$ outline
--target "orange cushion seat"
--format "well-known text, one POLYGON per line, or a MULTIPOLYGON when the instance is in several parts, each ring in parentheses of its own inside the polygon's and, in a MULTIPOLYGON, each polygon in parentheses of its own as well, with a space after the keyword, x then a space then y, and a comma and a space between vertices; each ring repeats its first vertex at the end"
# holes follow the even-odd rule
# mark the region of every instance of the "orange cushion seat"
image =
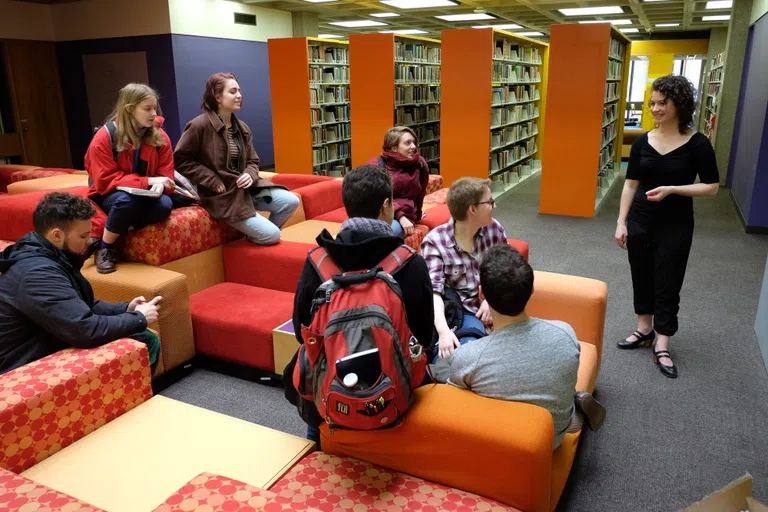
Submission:
POLYGON ((447 203, 447 196, 449 189, 447 188, 442 188, 426 195, 424 199, 424 203, 443 204, 447 203))
POLYGON ((326 228, 332 236, 336 237, 341 227, 341 223, 335 222, 331 222, 314 219, 303 222, 281 229, 281 241, 297 242, 316 245, 316 237, 326 228))
POLYGON ((11 176, 11 183, 22 181, 62 175, 68 175, 72 173, 60 170, 40 168, 38 169, 15 171, 11 176))
MULTIPOLYGON (((63 173, 57 172, 46 177, 38 177, 33 179, 29 179, 16 181, 8 185, 7 189, 9 194, 13 195, 42 190, 45 191, 52 191, 75 187, 88 187, 88 178, 86 175, 70 173, 63 173)), ((20 173, 15 173, 15 177, 20 173)))
POLYGON ((123 257, 128 261, 143 263, 158 266, 222 245, 239 237, 240 233, 226 224, 217 222, 200 206, 190 206, 172 210, 171 214, 165 221, 147 226, 139 231, 131 231, 121 238, 123 257))
POLYGON ((443 185, 443 179, 441 175, 431 174, 430 173, 426 191, 426 194, 430 194, 440 189, 443 185))

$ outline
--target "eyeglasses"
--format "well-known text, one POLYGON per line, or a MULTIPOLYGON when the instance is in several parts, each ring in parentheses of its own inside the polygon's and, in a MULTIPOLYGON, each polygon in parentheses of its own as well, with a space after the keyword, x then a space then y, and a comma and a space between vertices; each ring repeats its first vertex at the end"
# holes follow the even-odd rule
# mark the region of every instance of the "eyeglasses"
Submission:
POLYGON ((490 205, 492 209, 495 205, 495 201, 496 200, 492 199, 488 201, 484 201, 476 203, 477 205, 486 204, 490 205))

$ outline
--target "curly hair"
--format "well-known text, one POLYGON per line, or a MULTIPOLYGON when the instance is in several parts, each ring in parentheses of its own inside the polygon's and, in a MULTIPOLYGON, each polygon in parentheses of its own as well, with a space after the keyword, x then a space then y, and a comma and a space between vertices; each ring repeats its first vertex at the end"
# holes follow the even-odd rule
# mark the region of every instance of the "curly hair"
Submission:
POLYGON ((660 93, 673 102, 677 110, 678 127, 681 134, 686 133, 688 129, 692 128, 694 123, 694 117, 696 106, 696 91, 692 83, 684 76, 672 74, 655 79, 652 85, 652 90, 660 93))
POLYGON ((90 220, 97 212, 88 199, 64 192, 53 192, 44 196, 33 211, 33 225, 39 234, 44 235, 52 229, 57 227, 67 232, 71 223, 80 220, 90 220))

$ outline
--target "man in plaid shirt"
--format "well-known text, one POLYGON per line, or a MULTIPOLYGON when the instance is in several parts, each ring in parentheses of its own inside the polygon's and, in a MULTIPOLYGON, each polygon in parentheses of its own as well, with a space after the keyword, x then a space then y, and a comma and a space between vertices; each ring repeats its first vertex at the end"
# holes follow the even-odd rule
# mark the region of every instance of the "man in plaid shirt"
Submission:
POLYGON ((438 346, 438 357, 442 358, 450 355, 462 344, 477 338, 473 336, 458 339, 446 321, 444 295, 446 288, 451 288, 457 292, 463 307, 463 321, 460 330, 472 329, 484 332, 492 323, 490 311, 487 301, 481 301, 479 293, 480 282, 479 273, 479 263, 487 250, 495 245, 508 244, 504 228, 492 215, 495 205, 491 192, 489 179, 463 178, 453 183, 448 193, 447 204, 452 216, 450 221, 434 229, 427 235, 422 244, 422 254, 427 264, 432 284, 435 319, 435 327, 439 337, 438 346))

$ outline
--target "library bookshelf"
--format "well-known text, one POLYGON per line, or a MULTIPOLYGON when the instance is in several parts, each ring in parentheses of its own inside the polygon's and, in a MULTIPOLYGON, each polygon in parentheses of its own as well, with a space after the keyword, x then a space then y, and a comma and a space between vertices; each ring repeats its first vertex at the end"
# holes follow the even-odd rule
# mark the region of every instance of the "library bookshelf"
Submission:
POLYGON ((500 30, 468 28, 441 31, 443 80, 441 129, 442 136, 441 174, 447 186, 463 176, 490 178, 493 196, 497 197, 541 171, 542 123, 545 108, 549 44, 500 30))
POLYGON ((710 70, 707 76, 707 91, 704 104, 705 134, 714 145, 715 126, 720 95, 724 68, 725 63, 724 52, 721 52, 711 61, 710 70))
POLYGON ((441 41, 432 39, 394 34, 351 34, 350 39, 350 74, 352 87, 351 102, 352 137, 354 141, 352 148, 352 166, 362 165, 382 153, 382 144, 387 130, 394 126, 407 126, 412 128, 418 136, 420 152, 429 164, 432 172, 437 172, 440 160, 441 58, 441 41))
POLYGON ((351 154, 349 55, 348 42, 305 37, 268 39, 268 43, 275 166, 277 172, 342 176, 349 167, 351 154))
POLYGON ((547 102, 547 110, 544 121, 545 136, 542 165, 545 170, 542 174, 540 193, 539 213, 587 217, 594 216, 611 188, 618 180, 620 165, 630 53, 630 40, 608 23, 594 24, 564 24, 551 26, 547 102))

